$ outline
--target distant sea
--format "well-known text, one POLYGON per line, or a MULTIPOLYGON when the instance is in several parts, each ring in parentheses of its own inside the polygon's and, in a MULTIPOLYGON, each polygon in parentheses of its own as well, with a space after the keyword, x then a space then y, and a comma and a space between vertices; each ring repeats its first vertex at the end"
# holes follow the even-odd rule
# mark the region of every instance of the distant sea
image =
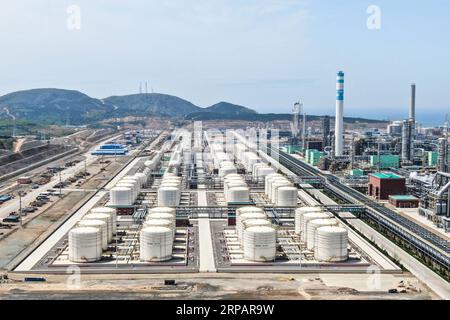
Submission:
MULTIPOLYGON (((445 112, 439 113, 435 111, 429 113, 425 113, 422 111, 418 111, 416 115, 417 121, 424 126, 429 127, 439 126, 445 124, 445 112)), ((344 110, 344 114, 347 116, 361 117, 370 119, 395 121, 396 120, 403 120, 408 117, 408 113, 400 113, 384 115, 382 110, 377 114, 372 114, 372 112, 369 113, 365 112, 363 114, 345 114, 344 110)), ((450 109, 449 111, 449 118, 450 116, 450 109)))

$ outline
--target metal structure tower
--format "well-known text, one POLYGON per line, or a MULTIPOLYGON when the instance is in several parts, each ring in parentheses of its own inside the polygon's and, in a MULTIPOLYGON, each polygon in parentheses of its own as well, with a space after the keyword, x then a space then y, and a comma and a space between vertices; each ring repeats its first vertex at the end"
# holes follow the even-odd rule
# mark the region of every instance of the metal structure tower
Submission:
POLYGON ((411 120, 412 124, 412 138, 414 138, 416 134, 416 109, 416 86, 414 83, 412 84, 411 85, 410 99, 409 114, 409 119, 411 120))
POLYGON ((328 115, 323 117, 322 121, 323 137, 322 136, 323 142, 323 148, 329 146, 330 142, 330 118, 328 115))
POLYGON ((336 84, 336 103, 335 126, 335 156, 342 156, 344 149, 344 122, 343 118, 344 96, 344 72, 340 71, 337 73, 336 84))
POLYGON ((306 130, 307 116, 305 112, 303 114, 302 132, 302 146, 303 150, 306 150, 306 130))
POLYGON ((297 138, 300 132, 300 120, 299 116, 301 112, 302 106, 303 105, 299 102, 295 102, 292 111, 293 115, 292 130, 292 134, 293 138, 297 138))

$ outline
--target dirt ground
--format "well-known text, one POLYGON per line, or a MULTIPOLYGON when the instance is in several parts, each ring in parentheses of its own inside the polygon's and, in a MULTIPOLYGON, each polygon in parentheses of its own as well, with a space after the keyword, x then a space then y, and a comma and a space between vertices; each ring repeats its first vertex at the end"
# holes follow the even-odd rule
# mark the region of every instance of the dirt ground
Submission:
POLYGON ((24 275, 18 274, 9 274, 9 282, 0 284, 0 299, 260 299, 329 300, 370 300, 374 299, 405 300, 428 300, 437 298, 429 289, 409 274, 395 275, 383 274, 379 286, 358 286, 358 283, 367 283, 369 275, 359 274, 329 274, 325 275, 315 274, 214 274, 210 273, 157 275, 123 275, 100 274, 96 275, 74 275, 72 270, 66 275, 55 275, 45 276, 47 281, 39 283, 22 282, 24 275), (405 288, 405 293, 387 293, 390 288, 405 288), (176 279, 176 285, 164 285, 164 279, 176 279), (335 281, 346 282, 345 286, 329 285, 335 281))

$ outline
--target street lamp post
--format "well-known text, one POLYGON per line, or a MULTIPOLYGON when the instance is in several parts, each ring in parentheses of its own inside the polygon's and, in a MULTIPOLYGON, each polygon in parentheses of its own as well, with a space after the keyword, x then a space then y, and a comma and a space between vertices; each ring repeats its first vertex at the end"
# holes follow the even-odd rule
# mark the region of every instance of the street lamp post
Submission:
POLYGON ((22 192, 20 191, 18 192, 19 198, 19 214, 20 224, 21 228, 23 226, 22 215, 22 192))
POLYGON ((62 183, 61 170, 59 170, 59 196, 61 199, 62 195, 62 183))

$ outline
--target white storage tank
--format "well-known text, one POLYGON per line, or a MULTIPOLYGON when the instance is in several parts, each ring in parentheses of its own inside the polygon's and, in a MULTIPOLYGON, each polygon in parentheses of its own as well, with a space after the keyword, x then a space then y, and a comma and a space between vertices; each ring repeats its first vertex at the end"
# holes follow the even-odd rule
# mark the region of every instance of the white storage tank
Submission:
POLYGON ((309 221, 317 219, 327 219, 331 217, 331 215, 325 212, 310 212, 312 213, 307 213, 302 216, 301 217, 301 239, 302 241, 306 241, 306 228, 309 221))
POLYGON ((316 230, 315 251, 315 259, 320 262, 340 262, 348 260, 348 232, 345 228, 334 226, 324 226, 326 227, 321 227, 316 230))
POLYGON ((124 182, 120 181, 115 186, 115 187, 120 188, 129 188, 132 192, 132 202, 134 202, 137 197, 137 192, 134 184, 128 182, 124 182))
POLYGON ((246 213, 265 213, 264 209, 260 208, 261 207, 249 206, 245 206, 236 209, 236 216, 246 213))
POLYGON ((229 181, 225 182, 224 187, 224 192, 226 196, 229 189, 239 187, 247 187, 247 184, 243 181, 235 180, 231 180, 233 181, 229 181))
POLYGON ((265 177, 276 172, 275 171, 272 167, 265 166, 263 167, 257 168, 255 177, 256 179, 265 177))
POLYGON ((151 170, 155 170, 154 169, 156 166, 156 161, 152 160, 148 160, 144 162, 144 166, 145 166, 151 170))
POLYGON ((296 234, 300 234, 301 232, 301 228, 302 216, 307 213, 316 212, 323 212, 323 209, 319 207, 300 207, 295 210, 295 217, 294 221, 295 231, 296 234))
POLYGON ((273 185, 280 182, 286 183, 287 181, 287 179, 283 177, 273 177, 269 179, 268 178, 267 191, 268 191, 267 195, 270 200, 273 201, 273 197, 272 195, 273 189, 273 185))
POLYGON ((165 227, 171 229, 173 228, 173 221, 168 219, 161 219, 157 218, 159 219, 149 219, 144 222, 143 227, 165 227))
POLYGON ((248 213, 243 213, 236 216, 236 232, 238 237, 242 242, 243 236, 243 227, 245 222, 249 220, 254 220, 258 219, 259 220, 263 219, 263 220, 267 218, 266 214, 263 212, 246 212, 248 213))
POLYGON ((262 168, 266 167, 267 165, 263 163, 257 163, 253 165, 252 172, 252 176, 254 180, 257 176, 257 172, 262 168))
POLYGON ((250 198, 249 188, 247 187, 232 187, 227 190, 227 202, 231 203, 238 203, 249 202, 250 198))
POLYGON ((260 226, 258 227, 250 227, 244 230, 244 234, 243 235, 244 239, 243 243, 244 259, 252 261, 259 262, 274 261, 276 256, 276 230, 273 228, 265 226, 260 226))
POLYGON ((122 177, 121 181, 122 180, 133 180, 139 183, 139 178, 134 175, 129 175, 122 177))
POLYGON ((272 173, 274 174, 270 174, 266 176, 265 177, 265 194, 268 196, 270 192, 270 184, 271 180, 282 177, 281 175, 277 173, 272 173))
POLYGON ((141 187, 145 186, 145 185, 147 182, 147 175, 143 172, 139 172, 134 175, 139 178, 140 183, 141 187))
POLYGON ((168 213, 173 215, 174 218, 177 210, 175 208, 167 207, 155 207, 148 210, 149 215, 150 214, 155 213, 168 213))
POLYGON ((112 208, 104 207, 97 207, 90 210, 90 213, 102 213, 110 215, 112 219, 113 229, 113 234, 117 233, 116 232, 117 226, 117 214, 116 209, 112 208))
POLYGON ((170 228, 162 227, 146 227, 141 230, 140 235, 140 261, 151 262, 166 261, 172 259, 173 232, 170 228))
POLYGON ((158 213, 151 213, 147 214, 146 219, 146 221, 155 220, 161 220, 159 219, 167 220, 171 221, 172 225, 172 228, 175 230, 176 219, 174 215, 170 213, 164 212, 160 212, 158 213))
POLYGON ((313 250, 315 246, 315 240, 316 230, 321 227, 328 226, 335 226, 339 225, 337 220, 333 218, 328 218, 330 219, 315 219, 308 222, 306 229, 306 239, 307 249, 309 250, 313 250))
POLYGON ((108 227, 106 222, 101 220, 82 220, 78 222, 78 227, 91 227, 98 228, 101 232, 102 244, 102 248, 103 250, 107 250, 108 246, 108 227))
POLYGON ((292 207, 297 205, 298 191, 297 187, 293 187, 289 186, 290 187, 281 187, 277 189, 276 204, 278 206, 290 206, 292 207))
POLYGON ((277 192, 280 187, 292 186, 292 184, 286 179, 282 180, 280 180, 274 181, 271 185, 271 189, 270 198, 273 203, 277 203, 277 197, 278 193, 277 192))
POLYGON ((133 204, 133 196, 132 189, 127 187, 115 187, 110 190, 110 204, 114 206, 128 206, 133 204))
POLYGON ((271 222, 269 220, 265 219, 247 219, 243 221, 242 220, 239 238, 241 240, 241 244, 243 240, 243 233, 245 229, 252 227, 273 227, 271 222))
POLYGON ((84 220, 99 220, 104 221, 106 224, 107 222, 108 242, 112 241, 113 235, 113 219, 110 214, 102 213, 90 213, 85 215, 81 218, 84 220))
POLYGON ((219 176, 223 177, 229 174, 236 173, 237 171, 236 167, 234 166, 222 166, 219 170, 219 176))
POLYGON ((175 187, 162 187, 158 189, 158 206, 172 206, 170 207, 176 206, 179 204, 180 194, 179 195, 180 191, 179 188, 175 187))
POLYGON ((238 174, 229 174, 225 176, 224 179, 237 178, 241 178, 242 180, 242 176, 238 174))
POLYGON ((127 183, 125 184, 129 184, 133 185, 132 190, 134 198, 135 199, 136 199, 140 191, 140 182, 137 180, 125 179, 121 179, 118 183, 117 185, 127 183))
POLYGON ((102 251, 102 238, 100 229, 92 227, 77 227, 69 231, 68 238, 69 260, 76 263, 91 262, 97 261, 101 259, 102 251))

